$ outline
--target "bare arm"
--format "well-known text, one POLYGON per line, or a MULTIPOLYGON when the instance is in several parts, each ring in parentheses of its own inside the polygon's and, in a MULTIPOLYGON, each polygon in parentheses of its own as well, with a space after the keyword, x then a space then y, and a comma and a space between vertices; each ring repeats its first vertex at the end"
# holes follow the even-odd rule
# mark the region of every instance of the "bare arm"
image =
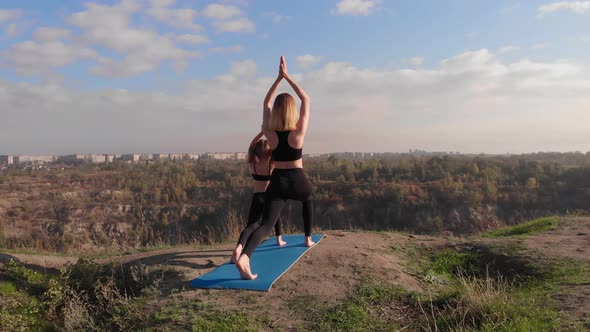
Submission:
POLYGON ((271 86, 264 100, 263 105, 263 115, 262 130, 268 130, 270 125, 271 107, 272 107, 271 103, 275 93, 283 77, 280 72, 279 75, 271 86))
POLYGON ((280 73, 285 79, 297 94, 301 101, 300 115, 299 119, 297 123, 297 130, 299 134, 304 135, 306 133, 309 116, 310 103, 310 99, 304 89, 302 88, 295 82, 293 80, 288 73, 285 58, 281 56, 281 62, 280 73))
POLYGON ((263 136, 263 132, 262 131, 260 132, 255 136, 250 144, 250 146, 252 146, 256 144, 261 138, 263 136))

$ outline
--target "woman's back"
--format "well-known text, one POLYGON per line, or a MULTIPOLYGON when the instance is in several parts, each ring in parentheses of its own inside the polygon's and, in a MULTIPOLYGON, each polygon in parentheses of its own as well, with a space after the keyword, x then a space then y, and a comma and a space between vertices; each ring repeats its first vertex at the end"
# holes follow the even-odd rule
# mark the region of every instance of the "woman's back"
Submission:
POLYGON ((278 140, 277 146, 272 150, 272 157, 274 161, 284 162, 291 161, 295 161, 302 158, 302 148, 297 149, 292 147, 289 143, 289 138, 292 131, 275 131, 277 136, 278 140))
POLYGON ((275 131, 276 139, 276 145, 272 148, 272 141, 269 139, 271 143, 272 156, 274 168, 281 169, 303 168, 302 153, 302 147, 296 148, 293 147, 293 141, 294 131, 275 131))

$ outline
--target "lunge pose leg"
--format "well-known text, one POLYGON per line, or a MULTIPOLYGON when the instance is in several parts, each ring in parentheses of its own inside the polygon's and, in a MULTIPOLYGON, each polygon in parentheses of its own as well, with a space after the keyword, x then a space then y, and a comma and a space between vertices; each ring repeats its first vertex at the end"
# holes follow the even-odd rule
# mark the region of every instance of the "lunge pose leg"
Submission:
MULTIPOLYGON (((270 182, 270 176, 273 167, 270 157, 270 149, 266 140, 261 138, 263 135, 261 131, 251 142, 248 152, 248 160, 254 181, 254 191, 248 217, 248 221, 247 225, 240 235, 238 242, 230 259, 230 263, 235 263, 239 257, 251 233, 259 226, 258 222, 263 213, 265 202, 265 192, 270 182)), ((275 233, 277 240, 277 245, 281 246, 287 244, 282 239, 282 229, 281 220, 277 220, 275 224, 275 233)))

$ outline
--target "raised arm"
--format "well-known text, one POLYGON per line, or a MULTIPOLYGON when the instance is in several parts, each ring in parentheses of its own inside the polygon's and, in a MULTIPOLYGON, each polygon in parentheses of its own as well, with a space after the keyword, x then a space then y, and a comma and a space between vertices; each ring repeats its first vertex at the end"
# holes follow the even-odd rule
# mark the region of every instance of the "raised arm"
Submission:
POLYGON ((285 79, 297 94, 301 101, 300 115, 299 119, 297 123, 297 130, 301 135, 305 135, 307 128, 308 121, 309 117, 310 101, 309 97, 303 88, 302 88, 295 82, 293 80, 288 73, 286 62, 284 56, 281 57, 280 73, 285 79))
POLYGON ((263 132, 262 131, 260 132, 255 136, 250 144, 250 146, 252 146, 256 144, 261 138, 263 136, 263 132))
POLYGON ((263 117, 262 130, 269 130, 272 104, 271 104, 275 93, 283 77, 283 76, 281 71, 279 67, 279 75, 273 83, 268 91, 263 103, 263 117))

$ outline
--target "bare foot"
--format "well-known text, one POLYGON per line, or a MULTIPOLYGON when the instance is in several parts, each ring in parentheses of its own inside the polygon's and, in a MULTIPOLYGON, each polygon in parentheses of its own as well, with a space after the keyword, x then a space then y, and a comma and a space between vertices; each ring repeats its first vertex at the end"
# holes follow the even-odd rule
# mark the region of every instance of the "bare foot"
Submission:
POLYGON ((279 246, 283 246, 287 244, 287 242, 283 241, 282 236, 283 235, 280 235, 276 237, 277 241, 277 245, 279 246))
POLYGON ((241 244, 238 244, 234 250, 234 251, 230 259, 230 263, 233 264, 235 264, 238 260, 242 252, 243 247, 242 246, 241 244))
POLYGON ((306 247, 310 247, 314 245, 316 243, 312 241, 310 236, 308 237, 306 237, 305 241, 305 245, 306 247))
POLYGON ((236 266, 239 271, 241 278, 245 280, 253 280, 257 278, 257 274, 252 274, 250 268, 250 259, 246 254, 242 254, 236 263, 236 266))

